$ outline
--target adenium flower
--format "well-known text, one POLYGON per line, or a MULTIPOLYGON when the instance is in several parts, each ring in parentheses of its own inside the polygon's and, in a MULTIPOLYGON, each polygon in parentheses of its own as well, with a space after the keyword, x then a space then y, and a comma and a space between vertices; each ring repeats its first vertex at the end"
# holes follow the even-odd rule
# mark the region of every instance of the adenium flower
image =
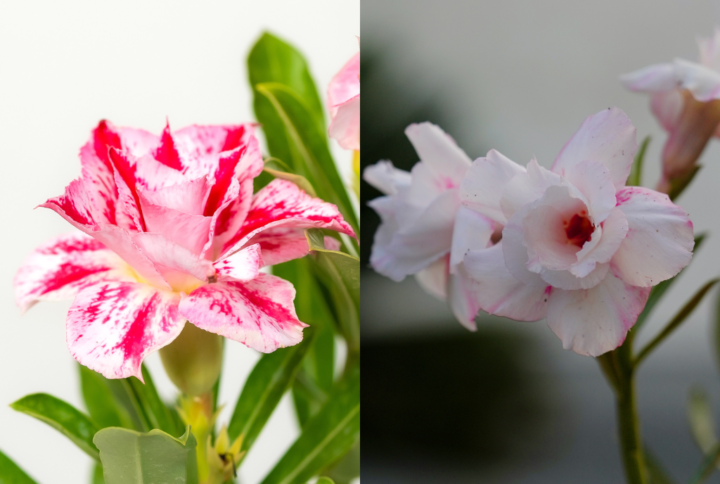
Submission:
POLYGON ((359 52, 352 57, 332 79, 327 89, 328 104, 330 108, 331 120, 328 131, 330 137, 336 140, 343 149, 356 151, 360 150, 360 56, 359 52))
POLYGON ((33 252, 15 276, 16 299, 23 312, 39 300, 75 299, 67 316, 67 344, 76 360, 109 378, 141 377, 141 364, 146 355, 171 343, 181 332, 186 322, 267 353, 300 342, 305 324, 298 321, 293 304, 295 290, 289 282, 259 271, 262 267, 304 256, 309 251, 302 229, 312 227, 331 229, 354 235, 335 206, 309 196, 292 183, 277 179, 253 195, 253 180, 264 167, 252 125, 222 126, 191 126, 172 133, 167 126, 160 137, 139 129, 117 128, 102 121, 80 152, 82 175, 65 189, 65 194, 40 205, 53 210, 81 231, 56 238, 33 252))
POLYGON ((549 171, 532 159, 525 168, 494 151, 473 163, 461 185, 460 194, 464 206, 504 226, 500 242, 490 248, 469 250, 464 260, 465 268, 476 284, 475 291, 480 307, 489 313, 525 321, 547 318, 547 323, 562 341, 563 347, 584 355, 598 356, 621 345, 646 303, 651 287, 674 276, 690 262, 694 245, 692 223, 684 210, 671 202, 667 195, 646 188, 625 186, 637 147, 634 127, 621 109, 611 108, 589 117, 561 151, 549 171))
POLYGON ((651 93, 651 109, 661 125, 669 134, 662 153, 663 175, 657 189, 668 193, 672 181, 689 174, 711 137, 720 137, 720 29, 716 29, 713 37, 708 39, 698 39, 700 54, 699 63, 678 59, 670 63, 652 65, 621 77, 621 81, 630 90, 651 93))
POLYGON ((410 125, 405 131, 421 160, 413 168, 411 173, 397 169, 388 161, 381 161, 365 169, 364 179, 386 195, 368 203, 381 217, 382 223, 375 234, 370 263, 376 271, 398 282, 413 273, 423 289, 443 300, 447 299, 456 318, 471 331, 475 329, 474 319, 478 308, 462 263, 463 256, 470 248, 485 248, 490 242, 495 226, 489 218, 460 206, 459 186, 471 163, 470 158, 438 126, 428 123, 410 125))

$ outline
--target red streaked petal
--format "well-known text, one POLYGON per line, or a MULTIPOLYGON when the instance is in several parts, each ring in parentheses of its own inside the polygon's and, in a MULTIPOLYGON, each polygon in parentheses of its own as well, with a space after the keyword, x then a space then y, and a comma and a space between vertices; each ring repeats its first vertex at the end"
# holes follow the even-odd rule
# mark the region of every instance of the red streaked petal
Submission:
POLYGON ((230 338, 258 351, 268 353, 280 348, 297 344, 302 340, 302 329, 307 326, 298 320, 293 304, 295 290, 291 283, 280 278, 259 272, 255 279, 247 282, 220 282, 200 287, 188 296, 183 298, 180 304, 180 313, 199 328, 230 338))
POLYGON ((152 262, 154 266, 164 279, 174 290, 189 293, 214 274, 211 262, 201 258, 184 247, 170 241, 160 234, 154 233, 138 233, 133 236, 133 241, 152 262))
POLYGON ((336 206, 308 195, 294 184, 285 180, 275 179, 255 195, 247 217, 237 233, 223 248, 223 254, 231 253, 242 247, 255 235, 265 230, 279 226, 297 228, 322 228, 334 230, 354 237, 355 235, 351 227, 343 218, 336 206))
POLYGON ((264 265, 268 266, 278 264, 303 257, 309 253, 309 247, 304 229, 299 229, 288 227, 276 227, 260 232, 249 240, 246 244, 258 244, 261 248, 264 265))
POLYGON ((220 281, 229 281, 233 280, 238 281, 248 281, 257 277, 260 268, 264 266, 263 259, 263 255, 259 244, 253 244, 237 252, 226 258, 216 261, 213 265, 220 281))
POLYGON ((83 288, 98 281, 111 280, 134 281, 128 265, 113 252, 93 238, 80 232, 62 235, 39 247, 27 258, 17 273, 14 280, 16 302, 23 312, 30 308, 36 302, 42 300, 55 300, 72 299, 83 288))
POLYGON ((160 144, 154 153, 154 158, 158 161, 169 167, 182 172, 183 166, 178 151, 175 146, 174 140, 170 130, 169 121, 161 134, 160 144))
POLYGON ((107 378, 123 378, 135 376, 142 381, 141 365, 146 355, 171 343, 182 331, 186 319, 178 312, 179 294, 157 290, 145 284, 125 282, 100 282, 80 291, 69 311, 67 321, 67 344, 74 358, 82 364, 100 373, 107 378))
POLYGON ((137 186, 137 182, 135 166, 126 155, 121 153, 114 149, 109 150, 111 161, 115 170, 115 181, 118 191, 118 200, 116 214, 116 218, 119 226, 127 228, 134 231, 146 231, 144 224, 137 186))

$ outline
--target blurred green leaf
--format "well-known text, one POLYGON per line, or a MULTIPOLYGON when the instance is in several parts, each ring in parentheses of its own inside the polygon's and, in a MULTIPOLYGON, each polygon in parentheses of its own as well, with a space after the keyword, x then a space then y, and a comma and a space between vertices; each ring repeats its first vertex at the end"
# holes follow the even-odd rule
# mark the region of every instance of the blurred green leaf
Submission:
POLYGON ((715 432, 715 425, 709 400, 707 394, 699 388, 695 388, 690 391, 687 405, 687 416, 692 436, 703 454, 708 454, 718 442, 715 432))
POLYGON ((647 476, 649 480, 648 484, 675 484, 675 482, 648 446, 644 445, 645 465, 647 472, 647 476))
POLYGON ((275 352, 263 355, 253 369, 246 381, 236 405, 228 427, 228 434, 232 443, 239 435, 243 436, 242 450, 249 450, 283 395, 290 385, 303 359, 315 336, 311 328, 305 328, 302 342, 295 346, 276 350, 275 352))
MULTIPOLYGON (((638 318, 632 329, 636 334, 646 321, 651 311, 660 300, 670 287, 680 276, 685 269, 672 278, 664 281, 653 287, 649 296, 648 300, 644 309, 638 318)), ((693 251, 694 255, 697 253, 706 237, 706 233, 700 233, 695 236, 695 243, 693 251)))
POLYGON ((316 252, 315 259, 324 277, 321 278, 332 299, 336 318, 340 326, 340 330, 347 342, 349 352, 358 352, 360 345, 359 312, 360 302, 360 270, 358 258, 346 253, 325 249, 322 231, 315 229, 307 229, 306 234, 310 250, 316 252))
POLYGON ((182 429, 176 426, 176 422, 167 407, 158 394, 152 378, 145 365, 142 365, 142 375, 145 382, 144 384, 134 377, 127 378, 129 387, 140 406, 144 415, 148 422, 150 429, 159 429, 172 435, 177 436, 182 433, 182 429))
POLYGON ((336 484, 350 484, 352 481, 360 476, 360 443, 359 441, 338 461, 322 473, 333 479, 336 484))
POLYGON ((175 438, 160 430, 154 429, 147 433, 141 433, 131 430, 116 428, 107 428, 99 431, 96 435, 94 441, 100 452, 106 484, 138 484, 161 483, 198 484, 196 442, 188 426, 184 435, 179 438, 175 438))
POLYGON ((695 165, 688 173, 681 177, 674 180, 670 183, 670 189, 668 195, 672 201, 677 199, 680 195, 690 184, 693 180, 701 168, 701 165, 695 165))
POLYGON ((634 162, 631 168, 631 171, 626 183, 627 186, 642 186, 642 172, 645 154, 651 138, 650 136, 646 136, 641 144, 635 157, 634 162))
POLYGON ((104 477, 102 465, 95 463, 94 465, 92 477, 92 484, 106 484, 104 477))
POLYGON ((316 484, 335 484, 335 482, 331 479, 327 477, 322 477, 317 480, 316 484))
POLYGON ((686 320, 709 291, 720 279, 712 279, 699 289, 696 293, 680 310, 658 335, 645 346, 638 354, 634 362, 636 367, 660 344, 686 320))
POLYGON ((307 178, 320 198, 336 205, 346 220, 357 232, 358 226, 357 219, 344 185, 330 153, 324 128, 316 124, 308 107, 294 90, 280 83, 263 83, 255 85, 257 92, 268 100, 282 123, 282 131, 271 132, 260 118, 260 113, 255 112, 264 126, 267 139, 284 137, 287 139, 288 153, 282 154, 270 151, 271 155, 278 158, 291 165, 294 172, 307 178))
POLYGON ((337 461, 350 450, 359 439, 360 427, 360 375, 359 366, 355 365, 337 384, 324 407, 310 420, 300 436, 263 481, 262 484, 301 484, 320 472, 324 468, 337 461))
POLYGON ((38 484, 30 477, 11 459, 2 452, 0 450, 0 484, 38 484))
POLYGON ((700 484, 710 477, 720 462, 720 444, 718 442, 708 454, 706 454, 703 460, 690 481, 690 484, 700 484))
POLYGON ((99 460, 98 450, 93 443, 93 437, 98 429, 88 416, 78 410, 71 405, 53 396, 41 393, 24 396, 9 406, 15 410, 31 416, 46 423, 66 436, 81 449, 94 459, 99 460))
POLYGON ((128 411, 116 398, 108 384, 108 380, 98 373, 78 363, 81 382, 81 388, 84 401, 91 418, 96 425, 100 428, 111 427, 117 427, 134 428, 133 422, 128 411))

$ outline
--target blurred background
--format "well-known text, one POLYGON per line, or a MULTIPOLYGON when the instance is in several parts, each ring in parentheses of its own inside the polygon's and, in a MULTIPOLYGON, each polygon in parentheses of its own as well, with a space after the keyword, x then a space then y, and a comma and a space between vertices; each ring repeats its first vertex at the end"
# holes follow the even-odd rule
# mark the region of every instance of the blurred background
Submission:
MULTIPOLYGON (((80 173, 78 151, 100 119, 161 133, 167 118, 174 130, 190 124, 222 124, 254 121, 251 97, 244 60, 251 46, 266 28, 294 45, 307 57, 323 101, 329 80, 358 49, 360 0, 314 0, 302 3, 291 0, 230 0, 187 1, 33 0, 20 2, 0 2, 0 160, 4 185, 0 193, 0 218, 3 228, 0 267, 0 448, 40 483, 76 484, 89 481, 91 460, 63 436, 45 424, 10 409, 7 405, 29 393, 47 392, 82 408, 77 367, 65 344, 65 316, 71 302, 38 304, 22 317, 14 303, 12 278, 26 256, 37 246, 54 236, 71 231, 71 226, 50 210, 32 210, 40 203, 63 192, 65 186, 80 173)), ((258 483, 298 436, 292 403, 286 395, 239 470, 243 484, 258 483)), ((230 340, 227 345, 219 401, 227 405, 219 421, 227 423, 244 381, 260 354, 230 340)), ((146 360, 160 390, 168 399, 175 394, 156 353, 146 360)), ((332 143, 338 165, 349 174, 351 155, 332 143)))
MULTIPOLYGON (((442 126, 473 159, 494 148, 523 165, 534 156, 547 168, 586 117, 612 105, 624 109, 637 128, 638 139, 653 136, 645 161, 644 186, 654 186, 659 176, 659 155, 666 136, 650 113, 648 96, 627 92, 617 80, 620 74, 677 57, 697 61, 696 36, 710 36, 720 21, 720 2, 707 0, 653 0, 586 2, 567 0, 488 0, 481 2, 453 0, 362 0, 362 166, 387 158, 408 171, 418 159, 402 131, 412 122, 430 121, 442 126)), ((412 277, 396 284, 367 268, 371 239, 379 219, 364 203, 380 194, 364 182, 362 189, 363 259, 362 287, 363 409, 362 477, 366 483, 603 483, 624 481, 616 438, 613 395, 594 360, 565 350, 544 322, 522 323, 480 316, 476 334, 464 330, 442 303, 425 294, 412 277)), ((714 294, 699 307, 688 321, 646 361, 638 374, 638 394, 643 438, 677 480, 687 482, 702 459, 686 425, 686 402, 691 388, 702 387, 709 393, 717 417, 720 412, 720 382, 714 345, 714 294)), ((691 214, 697 232, 707 231, 710 237, 636 339, 639 346, 650 340, 705 281, 720 274, 720 226, 718 190, 720 179, 720 142, 712 140, 700 161, 705 167, 678 202, 691 214)))

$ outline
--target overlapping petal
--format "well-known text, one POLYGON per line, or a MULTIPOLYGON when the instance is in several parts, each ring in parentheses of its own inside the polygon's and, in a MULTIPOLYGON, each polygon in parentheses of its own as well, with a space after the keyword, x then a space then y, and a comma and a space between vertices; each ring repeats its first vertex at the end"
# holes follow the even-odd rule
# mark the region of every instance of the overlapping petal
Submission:
POLYGON ((38 301, 71 299, 83 288, 101 281, 133 281, 132 270, 122 259, 95 239, 80 232, 60 236, 37 248, 27 259, 16 275, 14 280, 16 301, 21 310, 25 311, 38 301))
POLYGON ((135 376, 142 381, 141 364, 146 356, 172 342, 182 331, 186 318, 177 311, 181 295, 168 291, 157 290, 144 283, 105 281, 86 287, 78 293, 69 311, 67 321, 67 344, 74 358, 82 364, 109 378, 123 378, 135 376))
POLYGON ((302 329, 308 325, 298 321, 293 304, 295 290, 290 282, 261 272, 255 279, 245 282, 221 281, 200 287, 188 296, 183 298, 180 304, 180 313, 191 322, 200 328, 232 339, 261 352, 271 352, 278 348, 295 345, 302 340, 302 329))

